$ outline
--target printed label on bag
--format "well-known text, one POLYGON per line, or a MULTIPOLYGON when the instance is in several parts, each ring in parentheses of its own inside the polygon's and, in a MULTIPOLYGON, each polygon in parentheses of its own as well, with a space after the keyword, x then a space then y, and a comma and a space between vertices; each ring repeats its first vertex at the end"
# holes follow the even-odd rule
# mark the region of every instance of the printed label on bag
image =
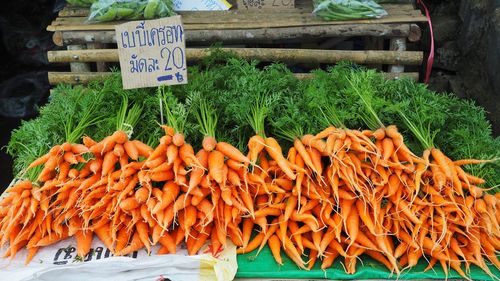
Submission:
POLYGON ((294 8, 295 0, 238 0, 237 5, 238 3, 238 9, 249 10, 253 10, 274 9, 283 9, 294 8))
POLYGON ((121 72, 123 83, 123 88, 128 89, 150 87, 154 87, 162 85, 187 84, 187 70, 184 29, 181 22, 181 15, 153 20, 134 21, 115 26, 121 72))

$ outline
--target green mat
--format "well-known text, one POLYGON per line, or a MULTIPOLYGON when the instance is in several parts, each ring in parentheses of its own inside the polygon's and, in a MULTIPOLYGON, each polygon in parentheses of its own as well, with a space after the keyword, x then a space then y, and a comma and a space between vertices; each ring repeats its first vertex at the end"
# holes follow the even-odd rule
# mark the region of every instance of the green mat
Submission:
MULTIPOLYGON (((396 279, 397 275, 391 275, 389 271, 383 265, 364 255, 357 261, 357 272, 352 275, 346 274, 341 263, 344 258, 338 257, 331 268, 324 271, 320 269, 321 262, 318 260, 312 270, 308 271, 298 269, 296 265, 287 257, 283 251, 281 254, 284 264, 283 266, 278 265, 273 258, 270 249, 266 246, 260 253, 258 257, 254 257, 257 251, 255 251, 237 256, 238 265, 237 278, 282 278, 305 279, 309 278, 320 279, 396 279)), ((399 279, 445 279, 445 274, 438 263, 433 270, 423 271, 427 265, 422 259, 419 265, 412 269, 404 272, 399 277, 399 279)), ((494 280, 476 266, 471 266, 470 277, 475 280, 494 280)), ((460 275, 453 270, 449 270, 448 278, 454 278, 463 279, 460 275)), ((490 266, 492 273, 496 276, 500 277, 500 272, 495 266, 490 266)))

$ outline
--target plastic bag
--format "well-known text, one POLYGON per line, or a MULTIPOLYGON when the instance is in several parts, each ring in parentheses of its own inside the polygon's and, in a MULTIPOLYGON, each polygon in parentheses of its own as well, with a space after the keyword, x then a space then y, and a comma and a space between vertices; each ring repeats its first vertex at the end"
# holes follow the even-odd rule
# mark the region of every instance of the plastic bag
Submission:
POLYGON ((0 84, 0 115, 13 118, 23 118, 35 115, 37 112, 38 105, 48 93, 50 87, 47 78, 47 73, 42 71, 38 72, 31 72, 16 76, 0 84))
POLYGON ((97 2, 99 0, 66 0, 67 4, 74 6, 86 7, 90 7, 93 3, 97 2))
POLYGON ((314 0, 314 6, 315 8, 313 12, 317 16, 325 20, 329 20, 333 21, 338 20, 350 20, 372 18, 379 18, 388 14, 379 4, 378 4, 372 0, 314 0))
POLYGON ((120 20, 155 19, 175 15, 173 7, 173 0, 100 0, 91 5, 90 14, 88 20, 90 22, 102 22, 120 20))
MULTIPOLYGON (((187 250, 180 245, 177 249, 176 254, 156 255, 160 245, 152 246, 152 255, 143 250, 137 251, 125 256, 117 257, 112 254, 96 236, 92 240, 90 252, 83 259, 76 256, 76 243, 74 237, 64 240, 48 246, 40 248, 31 262, 25 266, 25 262, 28 252, 25 248, 18 251, 14 259, 0 258, 0 265, 2 276, 1 280, 18 281, 64 281, 68 280, 77 281, 130 281, 145 280, 198 281, 217 281, 234 280, 237 270, 236 246, 230 242, 216 258, 203 252, 208 248, 208 243, 200 250, 200 254, 192 256, 187 256, 187 250)), ((0 254, 4 256, 5 250, 0 250, 0 254)))
POLYGON ((380 4, 411 4, 415 2, 415 0, 376 0, 374 1, 380 4))

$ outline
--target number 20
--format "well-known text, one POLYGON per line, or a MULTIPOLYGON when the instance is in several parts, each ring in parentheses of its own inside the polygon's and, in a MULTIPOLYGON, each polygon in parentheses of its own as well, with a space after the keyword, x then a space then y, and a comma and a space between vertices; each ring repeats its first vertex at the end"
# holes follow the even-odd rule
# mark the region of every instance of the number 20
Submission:
POLYGON ((161 59, 162 58, 167 60, 164 71, 172 70, 171 63, 178 69, 182 69, 184 66, 184 54, 183 50, 179 47, 175 47, 172 51, 169 48, 165 47, 160 52, 161 59))

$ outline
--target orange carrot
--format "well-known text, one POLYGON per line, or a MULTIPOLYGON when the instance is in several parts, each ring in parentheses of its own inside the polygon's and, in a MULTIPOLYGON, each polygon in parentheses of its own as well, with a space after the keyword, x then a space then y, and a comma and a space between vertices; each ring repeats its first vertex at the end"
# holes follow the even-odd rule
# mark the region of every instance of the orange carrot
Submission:
POLYGON ((223 176, 224 162, 224 154, 218 151, 219 150, 215 150, 209 153, 208 162, 209 173, 210 177, 214 179, 216 182, 220 184, 224 180, 223 176))
POLYGON ((280 246, 281 244, 279 238, 275 235, 273 235, 269 238, 268 243, 268 244, 271 250, 273 256, 275 260, 278 264, 283 265, 283 262, 280 253, 280 246))
POLYGON ((84 231, 80 230, 75 233, 75 235, 77 246, 77 255, 83 258, 89 253, 91 246, 93 236, 93 232, 91 231, 84 231))
POLYGON ((216 150, 220 152, 225 156, 233 160, 240 162, 246 163, 250 163, 250 160, 244 155, 236 148, 230 144, 225 142, 218 142, 216 146, 216 150))
POLYGON ((269 137, 265 139, 266 148, 265 146, 265 148, 271 158, 272 158, 276 161, 279 166, 283 171, 290 179, 295 180, 296 176, 293 172, 289 164, 289 163, 284 157, 282 153, 282 150, 278 143, 274 138, 269 137))

